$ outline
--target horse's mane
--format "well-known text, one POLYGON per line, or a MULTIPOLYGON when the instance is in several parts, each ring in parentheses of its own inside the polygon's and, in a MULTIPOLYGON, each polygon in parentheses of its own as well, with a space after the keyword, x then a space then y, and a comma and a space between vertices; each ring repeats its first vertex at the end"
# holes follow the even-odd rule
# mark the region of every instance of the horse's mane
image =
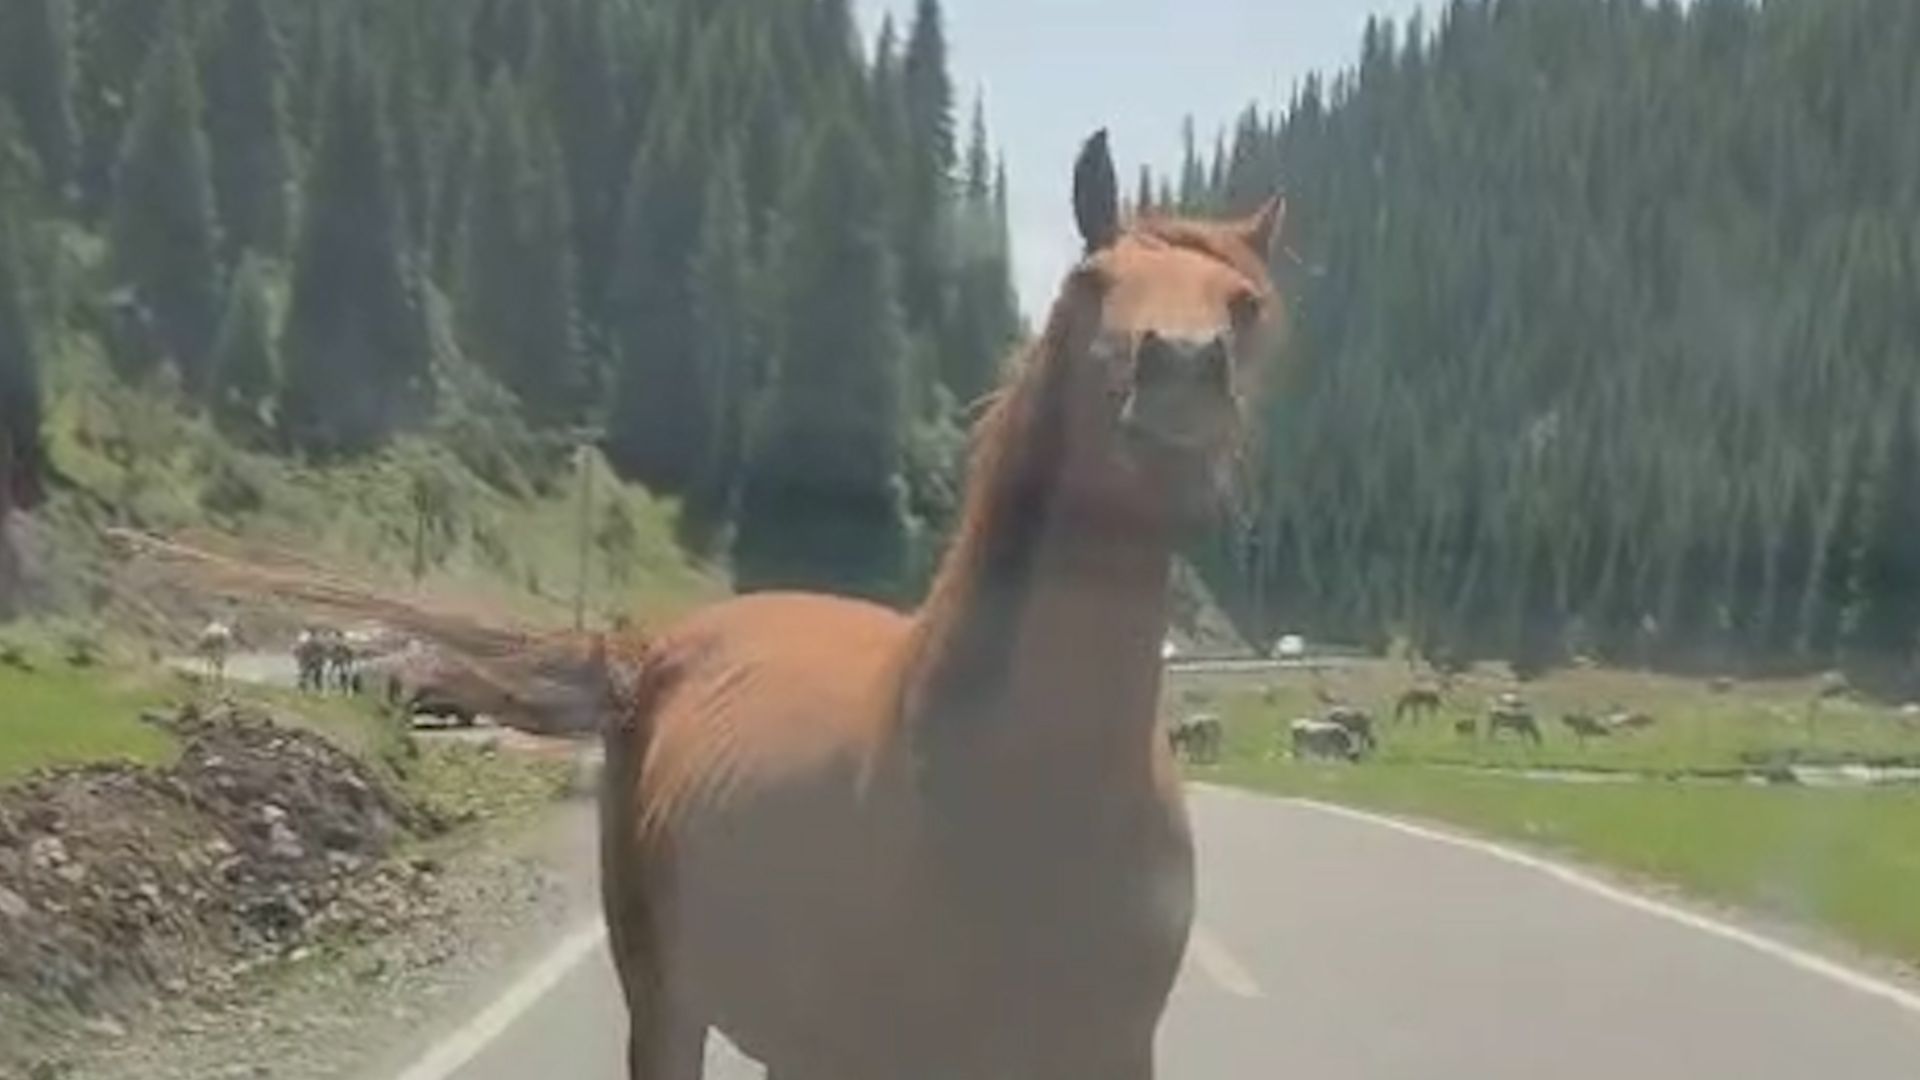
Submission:
POLYGON ((1134 237, 1203 255, 1228 265, 1252 282, 1270 281, 1270 269, 1263 261, 1263 254, 1252 250, 1231 226, 1215 222, 1156 216, 1145 216, 1134 220, 1130 233, 1134 237))
POLYGON ((1096 297, 1094 276, 1082 266, 1070 274, 1049 315, 1044 332, 1018 352, 1008 382, 994 394, 974 427, 963 503, 952 540, 916 621, 909 650, 902 704, 906 709, 944 711, 962 695, 976 694, 991 686, 1013 645, 1011 628, 1027 590, 1032 558, 1063 449, 1062 390, 1083 307, 1096 297))

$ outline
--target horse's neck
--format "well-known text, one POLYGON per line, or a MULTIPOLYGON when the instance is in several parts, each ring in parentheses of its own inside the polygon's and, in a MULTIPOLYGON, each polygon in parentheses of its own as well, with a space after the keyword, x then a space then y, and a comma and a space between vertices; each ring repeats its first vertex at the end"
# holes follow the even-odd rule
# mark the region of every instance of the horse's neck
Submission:
MULTIPOLYGON (((1170 543, 1164 530, 1073 511, 1056 504, 1031 507, 1039 522, 1004 521, 1014 537, 973 537, 961 543, 1001 552, 993 570, 966 576, 963 588, 936 595, 937 605, 924 613, 915 666, 922 679, 905 697, 923 756, 951 755, 931 765, 967 772, 970 764, 992 773, 977 779, 1001 791, 1024 775, 1049 786, 1069 783, 1076 777, 1104 786, 1143 781, 1151 768, 1160 680, 1160 647, 1166 630, 1170 543)), ((979 554, 963 547, 951 557, 963 560, 979 554)))
POLYGON ((1061 514, 1043 534, 1024 615, 1017 632, 1018 647, 1009 670, 1010 707, 1018 720, 1041 730, 1043 743, 1058 740, 1071 751, 1138 750, 1149 745, 1160 683, 1161 649, 1167 628, 1170 545, 1158 531, 1108 526, 1090 518, 1061 514))

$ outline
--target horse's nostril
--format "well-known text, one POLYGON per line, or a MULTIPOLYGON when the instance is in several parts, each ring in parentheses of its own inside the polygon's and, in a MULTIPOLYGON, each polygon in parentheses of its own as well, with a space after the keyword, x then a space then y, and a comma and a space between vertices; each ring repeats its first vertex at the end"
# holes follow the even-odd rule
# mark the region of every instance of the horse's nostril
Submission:
POLYGON ((1231 357, 1224 341, 1216 340, 1204 350, 1201 359, 1201 375, 1208 383, 1221 388, 1228 388, 1231 383, 1231 357))
POLYGON ((1136 384, 1144 386, 1164 381, 1173 375, 1178 365, 1178 359, 1171 344, 1154 332, 1148 332, 1141 340, 1137 351, 1135 377, 1136 384))

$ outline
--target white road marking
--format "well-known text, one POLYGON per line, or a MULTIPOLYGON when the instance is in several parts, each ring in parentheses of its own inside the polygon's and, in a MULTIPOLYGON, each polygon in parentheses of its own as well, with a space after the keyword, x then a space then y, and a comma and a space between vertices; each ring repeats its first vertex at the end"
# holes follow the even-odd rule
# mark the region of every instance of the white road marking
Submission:
POLYGON ((1630 891, 1563 864, 1469 836, 1317 800, 1293 797, 1271 797, 1216 785, 1195 783, 1189 787, 1217 795, 1290 805, 1399 832, 1406 835, 1467 850, 1546 875, 1569 887, 1747 948, 1802 971, 1888 1003, 1908 1013, 1920 1016, 1920 993, 1754 931, 1630 891))
POLYGON ((1188 952, 1199 968, 1223 990, 1235 996, 1248 999, 1258 999, 1265 996, 1256 979, 1231 953, 1220 939, 1203 924, 1196 923, 1191 932, 1188 952))
POLYGON ((605 925, 597 916, 573 930, 555 946, 534 967, 504 990, 493 1002, 460 1029, 430 1049, 411 1066, 399 1074, 396 1080, 445 1080, 475 1058, 606 941, 605 925))

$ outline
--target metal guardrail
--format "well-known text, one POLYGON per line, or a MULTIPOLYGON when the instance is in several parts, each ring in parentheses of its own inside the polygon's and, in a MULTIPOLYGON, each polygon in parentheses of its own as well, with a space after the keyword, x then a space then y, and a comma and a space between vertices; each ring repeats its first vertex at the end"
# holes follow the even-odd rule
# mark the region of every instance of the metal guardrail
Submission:
POLYGON ((1166 662, 1165 671, 1176 674, 1228 674, 1257 673, 1265 671, 1304 670, 1337 667, 1350 662, 1350 658, 1334 656, 1319 656, 1293 659, 1246 657, 1229 658, 1179 657, 1166 662))

